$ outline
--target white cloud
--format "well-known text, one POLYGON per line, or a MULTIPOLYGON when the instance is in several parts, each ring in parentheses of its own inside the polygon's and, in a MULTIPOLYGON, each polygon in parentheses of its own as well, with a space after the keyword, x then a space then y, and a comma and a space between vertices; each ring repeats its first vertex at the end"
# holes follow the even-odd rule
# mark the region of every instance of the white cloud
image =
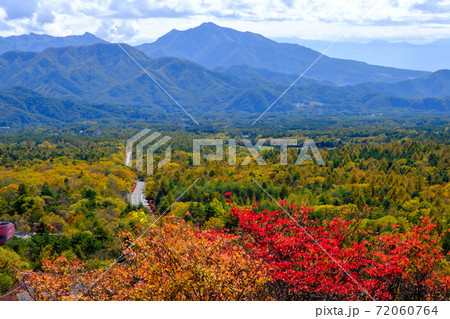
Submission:
POLYGON ((213 21, 217 24, 260 33, 270 37, 285 36, 332 39, 336 38, 348 24, 358 21, 354 28, 347 35, 352 38, 407 38, 428 39, 442 37, 450 37, 450 0, 378 0, 374 7, 359 21, 360 15, 376 0, 284 0, 280 1, 268 0, 168 0, 164 1, 156 0, 2 0, 0 4, 0 12, 5 12, 0 24, 0 36, 37 31, 56 35, 79 34, 88 31, 105 36, 100 27, 82 12, 76 3, 79 3, 85 12, 121 41, 140 42, 158 37, 174 28, 183 29, 195 26, 205 21, 213 21))
POLYGON ((19 1, 15 0, 2 0, 0 6, 5 10, 6 14, 6 19, 11 20, 27 18, 32 18, 38 6, 39 0, 23 0, 19 1))

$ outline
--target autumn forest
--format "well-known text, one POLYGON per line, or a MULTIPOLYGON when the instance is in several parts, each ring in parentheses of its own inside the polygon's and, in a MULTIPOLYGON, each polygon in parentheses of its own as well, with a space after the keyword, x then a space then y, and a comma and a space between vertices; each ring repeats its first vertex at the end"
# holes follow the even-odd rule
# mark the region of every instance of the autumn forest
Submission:
MULTIPOLYGON (((134 124, 127 127, 95 124, 73 125, 62 128, 29 128, 17 133, 2 133, 0 148, 0 221, 15 224, 15 236, 0 247, 0 295, 5 294, 20 283, 33 300, 448 300, 450 296, 450 197, 449 174, 450 152, 448 122, 428 117, 407 120, 377 119, 325 122, 318 119, 301 120, 271 125, 270 119, 250 129, 227 123, 205 126, 169 124, 134 124), (125 140, 147 127, 171 138, 172 156, 170 163, 150 174, 125 166, 125 140), (300 140, 313 139, 326 165, 318 165, 314 159, 295 165, 299 147, 288 147, 286 165, 280 164, 280 149, 267 143, 258 150, 267 165, 260 165, 253 159, 246 166, 245 159, 250 156, 242 141, 243 137, 254 144, 261 139, 294 138, 300 140), (193 165, 192 142, 199 138, 215 138, 224 140, 235 139, 237 143, 237 165, 229 165, 227 150, 222 161, 208 161, 202 154, 201 165, 193 165), (144 195, 151 207, 131 205, 130 196, 136 181, 145 181, 144 195)), ((158 162, 164 154, 162 149, 154 158, 158 162)), ((204 153, 214 152, 214 148, 206 147, 204 153)))

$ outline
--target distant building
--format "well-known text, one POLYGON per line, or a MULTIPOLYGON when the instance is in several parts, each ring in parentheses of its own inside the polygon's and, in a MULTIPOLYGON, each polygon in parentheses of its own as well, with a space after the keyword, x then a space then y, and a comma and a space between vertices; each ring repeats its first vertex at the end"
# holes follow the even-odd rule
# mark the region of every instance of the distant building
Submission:
POLYGON ((15 234, 15 228, 13 223, 4 222, 0 222, 0 245, 2 245, 7 241, 11 239, 15 234))

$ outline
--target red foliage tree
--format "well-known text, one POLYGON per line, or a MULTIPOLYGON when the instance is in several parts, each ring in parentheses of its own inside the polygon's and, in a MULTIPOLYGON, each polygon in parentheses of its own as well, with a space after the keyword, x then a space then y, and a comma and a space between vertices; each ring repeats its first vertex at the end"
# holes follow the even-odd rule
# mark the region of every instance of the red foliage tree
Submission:
POLYGON ((444 258, 438 248, 440 237, 436 233, 436 226, 427 218, 423 218, 417 226, 408 233, 378 236, 358 227, 360 219, 350 220, 346 214, 327 220, 314 220, 310 217, 314 209, 301 206, 290 205, 285 210, 256 212, 249 208, 240 209, 232 208, 234 216, 238 216, 240 227, 244 233, 246 248, 253 257, 264 259, 269 268, 272 280, 269 286, 269 294, 278 300, 443 300, 447 300, 450 296, 449 276, 438 276, 436 272, 444 258))

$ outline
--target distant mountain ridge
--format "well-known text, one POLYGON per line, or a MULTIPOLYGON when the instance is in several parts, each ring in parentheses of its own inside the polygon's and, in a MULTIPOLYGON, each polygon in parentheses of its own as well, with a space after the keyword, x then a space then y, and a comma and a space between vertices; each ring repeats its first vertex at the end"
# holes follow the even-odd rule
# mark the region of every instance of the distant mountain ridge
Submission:
POLYGON ((12 36, 6 37, 0 37, 0 54, 9 51, 20 51, 39 52, 47 48, 52 47, 58 48, 59 47, 73 46, 90 45, 98 43, 109 43, 102 39, 101 39, 90 33, 87 32, 82 35, 77 35, 61 37, 56 37, 48 35, 31 33, 27 35, 12 36))
POLYGON ((346 87, 346 89, 354 93, 363 94, 369 94, 373 93, 405 98, 415 98, 419 99, 433 97, 445 97, 450 96, 450 70, 439 70, 425 77, 388 84, 384 83, 370 83, 346 87))
MULTIPOLYGON (((408 69, 413 69, 429 71, 436 71, 440 69, 450 69, 450 59, 448 58, 450 50, 450 39, 439 39, 429 43, 416 44, 405 42, 390 42, 383 40, 376 40, 366 43, 359 43, 342 41, 338 41, 327 53, 328 56, 343 59, 349 59, 361 61, 375 65, 380 65, 408 69)), ((293 43, 305 46, 323 53, 332 43, 331 41, 301 39, 292 37, 290 38, 274 38, 275 41, 282 42, 293 43)))
MULTIPOLYGON (((278 43, 261 35, 249 32, 243 32, 218 26, 212 23, 204 23, 198 27, 182 31, 173 30, 152 43, 139 45, 137 48, 153 58, 167 56, 184 58, 200 64, 209 68, 222 67, 229 67, 235 65, 247 65, 251 67, 283 73, 300 74, 315 60, 320 56, 319 52, 307 48, 296 44, 278 43)), ((337 85, 348 85, 369 82, 387 82, 391 83, 403 80, 426 76, 429 72, 408 70, 376 66, 361 62, 331 58, 324 56, 304 76, 319 81, 329 81, 337 85)))
MULTIPOLYGON (((341 87, 345 91, 358 94, 381 94, 387 96, 406 98, 418 99, 438 97, 439 98, 450 96, 450 70, 439 70, 424 77, 392 83, 373 82, 341 87)), ((267 80, 271 82, 280 83, 288 85, 292 84, 298 77, 299 75, 280 73, 267 70, 249 67, 250 66, 233 66, 226 68, 218 67, 213 70, 243 78, 259 78, 267 80)), ((302 78, 296 83, 300 85, 333 85, 330 83, 320 82, 307 78, 302 78)))

